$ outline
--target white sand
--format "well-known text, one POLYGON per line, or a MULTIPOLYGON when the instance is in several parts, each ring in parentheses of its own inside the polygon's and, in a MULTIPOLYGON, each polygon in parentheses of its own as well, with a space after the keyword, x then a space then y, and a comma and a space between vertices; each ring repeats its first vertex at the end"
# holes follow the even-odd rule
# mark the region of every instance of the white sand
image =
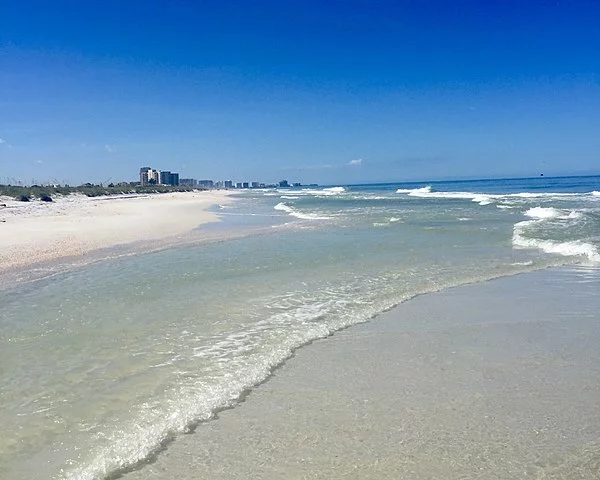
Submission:
POLYGON ((232 193, 225 191, 201 191, 161 194, 118 196, 89 198, 82 195, 72 195, 56 199, 53 203, 39 201, 19 202, 7 197, 0 197, 0 275, 8 271, 21 270, 43 263, 67 257, 83 257, 100 249, 141 242, 147 245, 153 242, 176 243, 200 225, 218 220, 217 215, 206 210, 211 205, 230 203, 232 193))

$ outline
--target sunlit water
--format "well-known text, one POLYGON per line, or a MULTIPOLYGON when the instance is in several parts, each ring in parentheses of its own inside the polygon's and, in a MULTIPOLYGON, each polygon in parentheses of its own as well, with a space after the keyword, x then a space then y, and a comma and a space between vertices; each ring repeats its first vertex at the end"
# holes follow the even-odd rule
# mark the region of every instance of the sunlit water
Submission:
POLYGON ((224 222, 204 228, 220 230, 225 240, 126 258, 113 259, 0 292, 0 425, 0 479, 101 479, 142 465, 181 434, 191 430, 223 408, 233 405, 247 390, 268 378, 272 370, 301 346, 343 328, 366 320, 413 296, 453 286, 560 264, 582 264, 594 267, 600 263, 600 177, 457 182, 251 191, 240 194, 234 204, 219 209, 224 222), (255 229, 255 234, 226 241, 228 230, 255 229))

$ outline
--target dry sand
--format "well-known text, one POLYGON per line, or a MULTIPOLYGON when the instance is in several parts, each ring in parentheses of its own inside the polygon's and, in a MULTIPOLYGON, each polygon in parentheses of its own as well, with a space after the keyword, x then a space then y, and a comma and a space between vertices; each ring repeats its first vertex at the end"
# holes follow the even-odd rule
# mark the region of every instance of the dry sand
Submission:
POLYGON ((95 251, 126 245, 142 245, 146 248, 171 245, 186 239, 199 225, 219 220, 217 215, 206 210, 211 206, 231 202, 232 193, 224 191, 199 191, 161 194, 100 197, 90 198, 80 195, 72 195, 60 198, 51 203, 38 201, 18 202, 6 197, 0 197, 0 276, 17 271, 25 271, 50 262, 68 258, 80 262, 95 251))
POLYGON ((279 370, 235 408, 221 412, 216 420, 199 425, 193 434, 180 436, 150 463, 124 476, 126 480, 250 479, 506 479, 600 479, 600 319, 600 270, 554 269, 465 286, 415 298, 373 320, 302 348, 279 370))

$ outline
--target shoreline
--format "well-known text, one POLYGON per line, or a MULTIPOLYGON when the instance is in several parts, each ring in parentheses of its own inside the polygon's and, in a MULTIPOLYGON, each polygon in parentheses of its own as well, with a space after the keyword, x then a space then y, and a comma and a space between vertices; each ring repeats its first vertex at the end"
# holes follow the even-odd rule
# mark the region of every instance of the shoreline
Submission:
POLYGON ((216 205, 234 202, 235 191, 198 191, 87 198, 80 195, 71 195, 57 199, 50 203, 38 201, 24 203, 7 199, 1 199, 6 206, 0 212, 0 288, 33 280, 103 259, 140 253, 146 253, 214 237, 197 231, 199 226, 220 221, 219 214, 208 210, 216 205))
POLYGON ((600 422, 591 420, 599 407, 600 374, 595 366, 600 358, 594 346, 599 337, 598 314, 600 302, 593 294, 600 283, 599 270, 570 267, 545 269, 442 290, 412 298, 367 322, 344 330, 299 349, 264 382, 251 390, 235 407, 219 412, 214 420, 199 424, 192 435, 181 436, 143 468, 125 474, 125 478, 270 478, 486 478, 570 478, 571 470, 578 472, 577 478, 595 478, 594 467, 600 458, 600 422))

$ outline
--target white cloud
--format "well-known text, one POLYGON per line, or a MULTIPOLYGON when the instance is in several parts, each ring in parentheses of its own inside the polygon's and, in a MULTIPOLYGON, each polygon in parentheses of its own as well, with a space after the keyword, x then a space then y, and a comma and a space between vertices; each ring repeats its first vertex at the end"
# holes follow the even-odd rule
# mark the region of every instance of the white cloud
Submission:
POLYGON ((117 152, 117 149, 113 146, 107 144, 105 147, 104 147, 107 152, 111 154, 117 152))
POLYGON ((6 141, 4 139, 0 138, 0 145, 2 144, 6 144, 6 141))
POLYGON ((362 165, 363 160, 361 159, 355 159, 350 161, 345 165, 350 166, 358 166, 362 165))
POLYGON ((38 164, 42 164, 43 163, 42 160, 38 160, 34 163, 38 164))

